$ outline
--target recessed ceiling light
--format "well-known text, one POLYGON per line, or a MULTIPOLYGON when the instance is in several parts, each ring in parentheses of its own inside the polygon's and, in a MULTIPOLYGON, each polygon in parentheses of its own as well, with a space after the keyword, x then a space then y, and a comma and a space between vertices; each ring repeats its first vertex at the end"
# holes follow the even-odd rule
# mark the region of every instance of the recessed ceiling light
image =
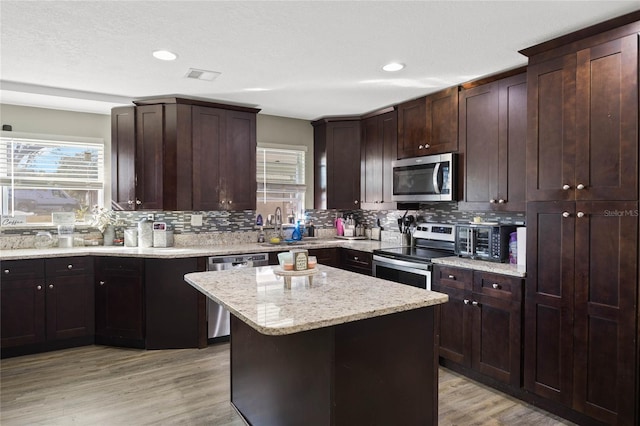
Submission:
POLYGON ((174 53, 166 50, 157 50, 153 52, 153 56, 158 59, 167 61, 171 61, 175 60, 178 56, 174 53))
POLYGON ((399 71, 405 67, 405 65, 400 63, 390 63, 382 67, 383 71, 392 72, 399 71))

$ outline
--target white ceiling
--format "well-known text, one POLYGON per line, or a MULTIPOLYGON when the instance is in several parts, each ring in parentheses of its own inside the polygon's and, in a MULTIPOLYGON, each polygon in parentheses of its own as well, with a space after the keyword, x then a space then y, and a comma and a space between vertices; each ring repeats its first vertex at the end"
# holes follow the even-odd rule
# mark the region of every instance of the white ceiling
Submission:
POLYGON ((178 94, 254 106, 266 114, 312 120, 322 116, 360 114, 417 97, 482 76, 524 65, 527 59, 517 51, 564 34, 640 9, 640 2, 634 1, 338 1, 18 1, 0 0, 0 102, 4 103, 109 114, 110 107, 126 104, 136 98, 178 94), (183 78, 189 68, 217 71, 222 74, 211 82, 183 78), (175 62, 165 62, 152 58, 151 51, 165 48, 180 55, 175 62), (386 74, 380 67, 391 60, 407 64, 405 70, 386 74))

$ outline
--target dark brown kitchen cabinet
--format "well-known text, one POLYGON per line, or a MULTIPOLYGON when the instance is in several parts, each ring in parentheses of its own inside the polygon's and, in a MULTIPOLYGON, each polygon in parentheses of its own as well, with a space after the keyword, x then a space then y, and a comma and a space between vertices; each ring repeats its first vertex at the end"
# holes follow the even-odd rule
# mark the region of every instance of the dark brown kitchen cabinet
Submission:
POLYGON ((112 196, 114 208, 125 210, 145 209, 149 210, 234 210, 255 209, 255 185, 256 109, 224 105, 181 98, 167 98, 154 100, 136 101, 135 107, 121 107, 112 109, 112 196))
POLYGON ((398 124, 397 159, 427 155, 454 152, 458 150, 458 87, 455 86, 433 94, 397 105, 398 124))
POLYGON ((530 64, 528 70, 529 143, 527 150, 527 199, 532 201, 575 200, 632 200, 638 197, 638 35, 633 35, 600 42, 575 52, 530 64))
POLYGON ((449 301, 439 307, 439 356, 443 359, 473 370, 483 375, 510 385, 519 388, 520 380, 522 349, 521 335, 522 323, 522 297, 523 279, 492 273, 437 265, 434 269, 434 280, 432 289, 449 295, 449 301))
POLYGON ((145 328, 145 311, 144 296, 145 292, 144 279, 144 259, 140 258, 106 257, 100 257, 95 260, 95 336, 96 343, 117 346, 144 348, 145 328))
POLYGON ((527 203, 527 262, 528 280, 526 297, 525 342, 525 388, 533 393, 558 402, 607 424, 634 424, 635 380, 638 368, 636 355, 637 331, 638 269, 638 202, 572 202, 564 201, 527 203))
POLYGON ((459 208, 464 210, 485 211, 516 211, 523 212, 525 208, 525 192, 526 170, 525 164, 527 121, 527 107, 526 72, 460 91, 459 140, 460 147, 458 159, 459 181, 462 181, 459 208))
POLYGON ((345 248, 340 248, 340 266, 342 269, 366 275, 372 275, 373 262, 371 253, 345 248))
POLYGON ((360 209, 360 189, 361 161, 360 150, 361 144, 360 119, 324 119, 313 122, 314 130, 314 209, 360 209))
POLYGON ((2 282, 1 286, 2 304, 2 336, 1 341, 3 356, 40 351, 92 343, 94 328, 93 259, 88 257, 61 258, 7 261, 2 261, 2 282))
POLYGON ((397 158, 397 111, 393 110, 363 119, 361 123, 362 136, 361 159, 361 208, 369 210, 394 210, 397 204, 392 202, 392 190, 393 180, 391 163, 397 158))

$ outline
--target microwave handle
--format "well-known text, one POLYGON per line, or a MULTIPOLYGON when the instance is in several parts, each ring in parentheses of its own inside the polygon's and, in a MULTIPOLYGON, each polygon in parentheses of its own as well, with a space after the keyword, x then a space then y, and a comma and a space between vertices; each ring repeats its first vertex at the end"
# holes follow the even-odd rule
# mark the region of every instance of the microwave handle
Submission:
POLYGON ((468 228, 468 240, 466 240, 470 242, 469 252, 471 256, 475 256, 476 242, 475 244, 476 235, 475 230, 472 228, 468 228))
POLYGON ((436 162, 435 165, 432 177, 433 181, 432 182, 435 194, 439 194, 441 193, 442 181, 440 167, 441 169, 441 162, 436 162))

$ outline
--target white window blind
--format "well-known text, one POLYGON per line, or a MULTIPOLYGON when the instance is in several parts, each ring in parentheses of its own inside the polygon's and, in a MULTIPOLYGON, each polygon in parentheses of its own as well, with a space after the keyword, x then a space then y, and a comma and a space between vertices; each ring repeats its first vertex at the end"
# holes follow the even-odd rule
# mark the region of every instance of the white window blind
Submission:
POLYGON ((287 148, 276 148, 259 146, 257 149, 257 184, 258 198, 265 203, 270 202, 285 202, 294 200, 303 197, 306 189, 305 182, 305 152, 304 147, 291 149, 287 148))
POLYGON ((104 183, 104 145, 100 142, 57 139, 44 139, 11 137, 3 135, 0 139, 0 185, 15 188, 48 188, 71 189, 103 189, 104 183))

